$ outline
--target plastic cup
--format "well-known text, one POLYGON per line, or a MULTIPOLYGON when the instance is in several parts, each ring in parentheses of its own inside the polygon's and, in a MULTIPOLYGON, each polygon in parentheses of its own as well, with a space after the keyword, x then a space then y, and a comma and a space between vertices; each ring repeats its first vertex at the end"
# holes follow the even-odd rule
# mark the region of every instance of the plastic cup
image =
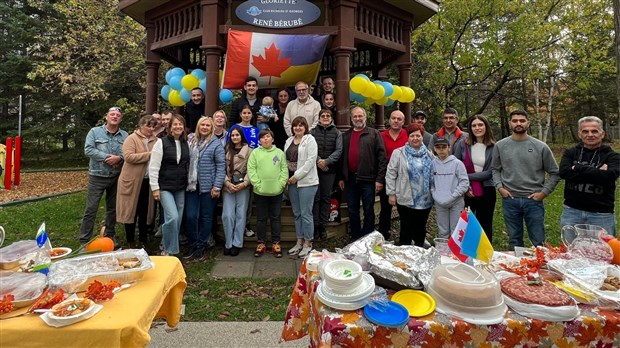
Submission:
POLYGON ((449 257, 453 255, 448 245, 448 239, 442 238, 435 238, 434 241, 435 247, 441 256, 445 256, 449 257))

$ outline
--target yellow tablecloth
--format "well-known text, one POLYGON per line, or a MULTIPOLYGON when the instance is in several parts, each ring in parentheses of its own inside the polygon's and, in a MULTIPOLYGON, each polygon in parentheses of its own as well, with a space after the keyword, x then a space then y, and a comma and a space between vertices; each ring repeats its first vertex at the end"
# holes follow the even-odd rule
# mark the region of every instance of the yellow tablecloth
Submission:
MULTIPOLYGON (((154 318, 164 317, 171 328, 177 325, 180 319, 180 312, 184 291, 186 287, 185 272, 179 260, 174 257, 150 257, 156 266, 145 272, 144 277, 129 288, 116 294, 112 300, 100 303, 105 307, 92 318, 72 325, 59 328, 50 327, 41 320, 38 315, 32 314, 0 321, 0 347, 107 347, 144 347, 150 342, 149 329, 154 318)), ((4 318, 26 312, 26 307, 0 317, 4 318)))

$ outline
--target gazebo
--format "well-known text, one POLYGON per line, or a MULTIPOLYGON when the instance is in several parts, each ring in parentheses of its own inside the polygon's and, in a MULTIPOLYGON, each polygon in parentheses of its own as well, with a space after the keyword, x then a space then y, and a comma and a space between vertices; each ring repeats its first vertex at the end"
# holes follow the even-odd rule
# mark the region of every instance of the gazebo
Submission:
MULTIPOLYGON (((217 81, 220 70, 224 64, 227 48, 227 34, 230 29, 247 32, 286 34, 316 34, 329 35, 330 39, 322 61, 319 76, 335 76, 337 113, 335 123, 342 128, 348 128, 349 86, 350 73, 370 71, 373 79, 383 80, 387 78, 387 66, 395 65, 399 74, 398 83, 404 86, 410 86, 411 58, 411 31, 427 20, 438 11, 438 0, 250 0, 246 1, 228 0, 119 0, 119 10, 145 26, 147 37, 146 55, 147 79, 145 111, 152 112, 157 108, 159 70, 162 59, 185 70, 199 68, 206 70, 207 81, 217 81), (271 16, 271 20, 251 20, 258 15, 271 16)), ((211 114, 218 108, 219 85, 210 82, 206 89, 206 114, 211 114)), ((375 105, 375 122, 377 128, 383 128, 384 120, 383 106, 375 105)), ((406 122, 410 122, 411 112, 410 103, 401 103, 399 107, 406 116, 406 122)))

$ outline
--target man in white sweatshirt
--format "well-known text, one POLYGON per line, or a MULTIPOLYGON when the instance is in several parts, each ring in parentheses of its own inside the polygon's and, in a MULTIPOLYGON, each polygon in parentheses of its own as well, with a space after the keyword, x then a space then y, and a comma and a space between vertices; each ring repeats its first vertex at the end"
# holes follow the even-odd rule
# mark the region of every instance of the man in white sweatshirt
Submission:
POLYGON ((295 117, 300 116, 304 117, 311 129, 315 128, 319 120, 319 113, 321 109, 320 103, 310 96, 309 87, 307 83, 303 81, 296 82, 295 89, 297 98, 288 103, 285 111, 283 123, 286 134, 290 137, 292 134, 291 122, 295 117))

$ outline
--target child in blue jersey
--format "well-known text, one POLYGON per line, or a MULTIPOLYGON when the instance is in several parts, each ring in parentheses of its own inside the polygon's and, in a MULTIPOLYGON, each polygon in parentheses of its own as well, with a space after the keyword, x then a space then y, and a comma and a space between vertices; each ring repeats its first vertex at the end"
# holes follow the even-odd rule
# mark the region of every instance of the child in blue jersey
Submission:
POLYGON ((259 129, 251 125, 251 121, 253 116, 251 107, 248 105, 244 105, 241 110, 240 114, 241 122, 236 124, 231 127, 227 136, 227 142, 229 139, 230 131, 234 128, 240 128, 243 132, 248 144, 251 149, 256 149, 259 145, 259 129))

